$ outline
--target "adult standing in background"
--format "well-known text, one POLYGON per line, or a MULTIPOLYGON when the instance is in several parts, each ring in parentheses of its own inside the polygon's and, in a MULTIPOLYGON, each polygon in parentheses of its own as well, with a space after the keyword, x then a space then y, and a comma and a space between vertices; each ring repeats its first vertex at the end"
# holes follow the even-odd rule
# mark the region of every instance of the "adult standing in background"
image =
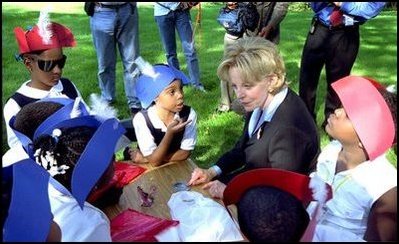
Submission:
POLYGON ((163 45, 164 49, 166 53, 167 63, 180 71, 179 59, 178 61, 176 50, 176 38, 175 29, 177 31, 181 41, 183 50, 187 64, 187 69, 189 73, 190 83, 197 89, 201 91, 205 91, 203 84, 200 81, 200 77, 199 64, 195 48, 193 32, 191 20, 190 9, 193 6, 192 3, 176 2, 155 2, 154 7, 154 12, 155 20, 157 24, 163 45))
POLYGON ((331 88, 331 83, 350 74, 358 53, 360 40, 359 26, 380 13, 386 2, 311 2, 310 5, 315 13, 311 25, 303 50, 300 71, 299 95, 304 101, 308 109, 316 122, 316 114, 315 107, 317 87, 319 82, 320 74, 324 65, 325 67, 327 86, 327 92, 324 111, 324 121, 321 126, 324 130, 328 118, 331 113, 340 106, 340 102, 336 92, 331 88))
POLYGON ((117 60, 116 46, 118 47, 123 65, 125 93, 128 101, 128 105, 133 117, 141 108, 140 103, 135 93, 135 85, 136 79, 139 74, 139 70, 134 62, 139 55, 138 17, 137 2, 96 2, 93 15, 90 19, 90 25, 93 38, 93 42, 96 50, 98 63, 98 78, 101 91, 101 98, 110 103, 114 103, 116 99, 115 93, 116 67, 116 58, 117 60))
POLYGON ((253 32, 247 30, 245 35, 251 36, 255 36, 257 35, 263 37, 268 40, 272 41, 274 44, 278 44, 280 40, 280 22, 284 19, 286 15, 288 10, 289 2, 255 2, 260 18, 259 23, 257 29, 253 32))
MULTIPOLYGON (((280 39, 280 23, 285 17, 288 10, 289 2, 254 2, 260 17, 257 28, 254 31, 246 30, 246 32, 241 34, 237 33, 229 33, 227 30, 224 36, 224 50, 226 50, 227 46, 233 43, 243 36, 259 36, 263 37, 268 40, 273 42, 274 44, 278 44, 280 39)), ((218 111, 222 112, 226 112, 232 109, 237 112, 242 113, 243 109, 241 105, 236 101, 233 101, 234 97, 234 93, 230 83, 222 80, 220 81, 221 95, 220 103, 218 107, 218 111)), ((237 7, 237 2, 227 2, 227 6, 230 8, 234 8, 237 7)))

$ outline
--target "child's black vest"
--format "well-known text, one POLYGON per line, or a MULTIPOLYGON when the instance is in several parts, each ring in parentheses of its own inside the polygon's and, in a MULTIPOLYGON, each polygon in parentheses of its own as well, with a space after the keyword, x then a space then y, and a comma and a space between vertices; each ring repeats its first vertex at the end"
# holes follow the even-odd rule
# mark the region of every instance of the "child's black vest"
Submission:
MULTIPOLYGON (((62 84, 63 88, 62 92, 61 93, 65 95, 71 99, 75 99, 78 95, 78 94, 74 86, 70 80, 65 78, 61 78, 60 80, 62 84)), ((32 103, 37 101, 41 99, 39 99, 28 97, 24 95, 17 92, 10 97, 10 98, 14 99, 16 102, 21 108, 26 105, 30 103, 32 103)))
MULTIPOLYGON (((143 115, 145 119, 147 126, 150 130, 152 135, 153 135, 156 145, 158 146, 162 140, 166 133, 164 132, 160 129, 155 129, 149 118, 147 110, 140 110, 143 115)), ((183 138, 185 130, 184 128, 183 130, 175 135, 168 150, 168 153, 173 153, 180 149, 181 142, 183 138)), ((178 113, 183 122, 187 121, 188 118, 192 107, 184 105, 182 110, 178 113)))

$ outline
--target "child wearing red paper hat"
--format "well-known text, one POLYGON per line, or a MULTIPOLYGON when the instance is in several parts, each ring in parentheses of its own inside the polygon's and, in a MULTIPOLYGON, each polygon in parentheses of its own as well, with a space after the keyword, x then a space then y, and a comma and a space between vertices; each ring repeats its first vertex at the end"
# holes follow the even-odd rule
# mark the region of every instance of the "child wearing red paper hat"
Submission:
POLYGON ((230 205, 235 204, 237 208, 237 218, 241 231, 249 241, 260 242, 284 242, 311 241, 314 234, 314 228, 318 215, 318 210, 323 208, 325 201, 332 198, 331 189, 329 185, 317 178, 312 179, 308 176, 286 170, 269 168, 261 168, 247 171, 236 176, 228 183, 223 194, 223 202, 226 208, 230 205), (310 221, 309 215, 306 211, 305 206, 312 200, 317 201, 318 207, 311 215, 312 219, 310 221))
POLYGON ((396 94, 389 92, 379 83, 369 78, 353 76, 347 76, 333 83, 332 86, 342 102, 342 108, 336 109, 334 113, 329 116, 325 130, 334 140, 324 148, 318 158, 317 169, 312 175, 316 175, 332 186, 334 197, 326 203, 326 207, 316 228, 316 234, 313 241, 397 241, 397 169, 386 159, 385 152, 396 143, 396 94))
POLYGON ((8 143, 10 147, 14 146, 19 144, 18 140, 8 124, 10 119, 25 105, 46 97, 65 97, 73 99, 81 96, 75 85, 69 80, 62 77, 62 72, 67 58, 62 51, 62 47, 74 47, 76 44, 73 34, 68 28, 60 24, 54 22, 50 22, 47 11, 42 11, 40 15, 37 25, 25 31, 20 26, 14 29, 15 36, 19 47, 19 53, 16 59, 21 60, 30 74, 30 80, 24 82, 18 90, 9 98, 4 107, 3 112, 7 130, 8 143))
POLYGON ((144 110, 140 111, 133 119, 133 124, 135 131, 139 148, 130 152, 131 159, 137 163, 150 163, 154 166, 158 166, 169 161, 177 161, 186 160, 190 155, 196 144, 196 123, 197 117, 194 109, 184 104, 183 84, 188 84, 188 78, 180 71, 171 66, 161 64, 150 67, 148 72, 144 71, 138 79, 136 85, 136 93, 144 110))

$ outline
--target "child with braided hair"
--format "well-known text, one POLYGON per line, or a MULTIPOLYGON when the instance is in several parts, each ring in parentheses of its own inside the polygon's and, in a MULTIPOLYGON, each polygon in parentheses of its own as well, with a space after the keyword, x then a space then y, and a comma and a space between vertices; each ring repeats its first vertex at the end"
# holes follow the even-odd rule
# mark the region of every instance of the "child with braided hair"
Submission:
MULTIPOLYGON (((84 115, 68 119, 72 105, 75 107, 76 101, 65 104, 54 104, 59 98, 52 101, 39 101, 23 107, 16 117, 12 119, 11 124, 19 138, 26 138, 28 134, 32 142, 33 148, 25 147, 26 153, 51 175, 48 192, 52 212, 54 216, 54 220, 60 227, 62 231, 62 241, 111 241, 109 221, 103 212, 85 200, 92 195, 95 189, 107 184, 113 177, 113 165, 115 144, 124 131, 124 130, 116 119, 102 119, 96 116, 84 115), (40 110, 47 106, 52 109, 52 114, 40 110), (37 120, 37 123, 29 123, 30 120, 37 120), (103 138, 107 138, 105 144, 103 138), (21 137, 20 133, 25 133, 21 137), (97 149, 101 152, 99 155, 97 149)), ((107 195, 107 199, 114 198, 107 195)), ((116 199, 119 199, 119 193, 116 199)))
POLYGON ((50 128, 33 141, 34 157, 37 163, 47 170, 54 179, 49 186, 49 193, 51 206, 55 221, 60 227, 63 233, 61 241, 111 241, 109 221, 107 217, 102 211, 86 201, 91 192, 111 180, 113 175, 113 163, 114 156, 113 151, 117 140, 125 131, 116 119, 109 119, 102 123, 92 116, 84 116, 61 122, 56 127, 50 128), (104 143, 104 138, 110 140, 104 143))

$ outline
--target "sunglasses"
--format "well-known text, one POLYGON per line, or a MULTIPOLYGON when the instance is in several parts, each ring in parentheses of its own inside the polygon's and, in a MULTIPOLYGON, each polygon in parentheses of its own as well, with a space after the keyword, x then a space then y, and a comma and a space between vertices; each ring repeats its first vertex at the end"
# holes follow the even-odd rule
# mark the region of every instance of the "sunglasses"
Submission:
POLYGON ((65 65, 67 56, 65 55, 63 55, 61 59, 55 60, 43 60, 36 58, 35 60, 37 61, 38 65, 38 66, 41 70, 45 72, 49 72, 55 68, 55 66, 58 66, 62 70, 65 65))

